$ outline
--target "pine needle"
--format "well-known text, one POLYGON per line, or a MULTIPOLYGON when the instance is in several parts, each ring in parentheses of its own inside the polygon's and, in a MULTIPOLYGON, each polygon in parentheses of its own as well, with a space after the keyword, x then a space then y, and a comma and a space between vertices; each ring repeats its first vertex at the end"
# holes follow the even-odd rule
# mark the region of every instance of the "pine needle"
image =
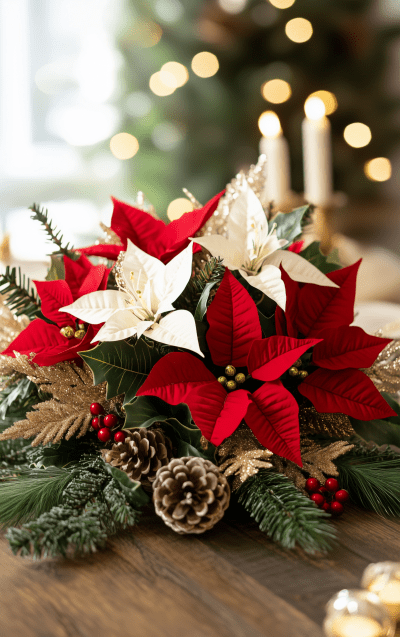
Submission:
POLYGON ((75 254, 73 251, 73 247, 68 243, 63 246, 63 237, 59 229, 58 231, 49 217, 48 210, 42 207, 42 208, 37 204, 33 204, 30 209, 34 213, 31 218, 38 221, 42 224, 50 242, 54 243, 58 249, 58 253, 62 254, 71 258, 75 258, 75 254))
POLYGON ((18 268, 18 275, 15 267, 11 269, 8 265, 4 274, 0 274, 0 291, 4 296, 4 302, 16 316, 25 315, 32 320, 40 310, 40 301, 31 284, 30 279, 25 277, 21 272, 21 268, 18 268))
POLYGON ((271 539, 286 548, 291 549, 297 545, 306 552, 312 554, 316 552, 328 552, 335 537, 335 529, 328 523, 329 515, 320 509, 306 496, 301 493, 286 476, 272 471, 260 470, 257 475, 246 480, 238 490, 239 501, 250 514, 259 524, 261 531, 266 532, 271 539))
POLYGON ((195 273, 193 277, 189 281, 184 291, 174 304, 177 309, 188 309, 194 313, 195 311, 201 296, 207 285, 213 283, 219 283, 222 279, 225 269, 220 258, 212 257, 207 261, 206 261, 201 269, 195 273))

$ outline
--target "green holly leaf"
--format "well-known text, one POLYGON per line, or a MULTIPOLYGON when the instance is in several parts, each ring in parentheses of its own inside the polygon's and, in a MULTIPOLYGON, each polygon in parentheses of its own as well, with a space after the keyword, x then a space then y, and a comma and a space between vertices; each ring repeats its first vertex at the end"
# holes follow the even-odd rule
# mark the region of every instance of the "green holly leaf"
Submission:
POLYGON ((341 269, 337 250, 333 250, 328 256, 324 255, 320 250, 320 242, 314 241, 301 252, 300 256, 304 258, 325 274, 336 270, 341 269))
POLYGON ((302 220, 304 216, 310 212, 310 205, 306 205, 296 209, 289 213, 279 213, 273 218, 272 223, 276 225, 276 234, 279 239, 285 239, 291 244, 302 232, 302 220))
POLYGON ((107 381, 107 399, 113 398, 118 395, 125 394, 124 402, 129 404, 135 396, 137 391, 144 382, 156 362, 161 358, 152 341, 146 341, 139 339, 133 343, 127 341, 105 342, 90 350, 79 354, 87 363, 93 371, 95 385, 107 381))

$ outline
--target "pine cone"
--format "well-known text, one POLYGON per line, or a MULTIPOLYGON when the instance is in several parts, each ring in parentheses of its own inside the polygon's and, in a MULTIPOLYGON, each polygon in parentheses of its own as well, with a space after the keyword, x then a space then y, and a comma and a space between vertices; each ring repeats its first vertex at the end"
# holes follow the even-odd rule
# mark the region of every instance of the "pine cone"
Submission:
POLYGON ((171 442, 160 429, 153 429, 140 428, 126 431, 127 435, 124 442, 115 443, 110 450, 104 450, 103 455, 105 461, 125 472, 131 480, 141 481, 143 486, 150 486, 155 479, 157 471, 169 462, 172 456, 172 446, 171 442))
POLYGON ((156 513, 161 516, 165 523, 175 531, 181 534, 192 533, 199 534, 213 527, 223 516, 228 506, 230 497, 230 489, 226 479, 212 462, 199 457, 182 457, 171 460, 169 464, 158 471, 153 486, 153 497, 156 513))

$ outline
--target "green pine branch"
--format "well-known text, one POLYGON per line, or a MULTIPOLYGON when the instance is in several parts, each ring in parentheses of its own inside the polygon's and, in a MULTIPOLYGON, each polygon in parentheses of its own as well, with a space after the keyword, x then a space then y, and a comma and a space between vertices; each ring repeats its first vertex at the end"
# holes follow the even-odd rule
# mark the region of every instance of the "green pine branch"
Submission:
POLYGON ((71 258, 77 257, 76 256, 70 243, 63 245, 63 236, 60 230, 57 229, 49 217, 48 210, 34 203, 30 208, 33 213, 31 218, 38 221, 42 224, 50 242, 54 243, 58 248, 57 252, 71 258))
MULTIPOLYGON (((211 257, 204 265, 203 269, 195 273, 193 277, 189 281, 184 291, 174 304, 179 309, 187 309, 194 314, 203 292, 206 290, 211 291, 212 284, 216 285, 221 281, 226 268, 222 265, 222 260, 217 257, 211 257)), ((209 295, 206 300, 206 305, 209 300, 209 295)))
POLYGON ((325 552, 329 550, 335 537, 335 531, 328 521, 329 515, 320 509, 307 497, 302 494, 287 477, 282 474, 266 470, 260 470, 255 476, 246 480, 238 490, 239 501, 260 526, 260 530, 267 533, 272 540, 280 544, 285 548, 291 549, 298 546, 308 553, 325 552))
POLYGON ((359 505, 386 517, 400 517, 400 455, 388 448, 382 451, 378 447, 368 448, 359 444, 349 453, 337 459, 335 463, 339 472, 339 480, 340 486, 348 491, 352 500, 359 505))
POLYGON ((21 268, 11 268, 7 265, 5 273, 0 274, 0 293, 6 296, 4 300, 7 306, 14 312, 16 316, 25 315, 32 320, 40 310, 40 301, 34 289, 31 285, 30 279, 21 274, 21 268))

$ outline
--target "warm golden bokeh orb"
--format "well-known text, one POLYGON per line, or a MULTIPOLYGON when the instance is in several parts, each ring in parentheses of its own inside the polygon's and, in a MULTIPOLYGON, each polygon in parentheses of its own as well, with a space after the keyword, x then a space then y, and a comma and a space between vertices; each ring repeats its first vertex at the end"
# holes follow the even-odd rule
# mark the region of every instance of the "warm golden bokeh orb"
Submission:
POLYGON ((365 146, 369 144, 372 138, 371 130, 368 126, 364 124, 359 122, 355 122, 345 127, 343 135, 346 142, 351 146, 355 148, 360 148, 365 146))
POLYGON ((303 18, 295 18, 287 22, 285 26, 285 32, 288 38, 294 42, 299 43, 303 43, 307 41, 312 37, 313 31, 312 24, 307 20, 303 18))
POLYGON ((110 148, 113 155, 117 158, 122 160, 126 160, 131 158, 138 152, 139 148, 139 143, 137 139, 132 135, 126 132, 122 132, 115 135, 111 138, 110 143, 110 148))
POLYGON ((167 211, 167 215, 170 220, 171 221, 179 219, 182 215, 188 212, 191 212, 194 208, 193 204, 189 200, 185 198, 178 198, 172 201, 171 201, 168 207, 167 211))
POLYGON ((290 84, 284 80, 280 79, 273 79, 266 82, 262 85, 261 92, 262 96, 268 101, 272 103, 277 104, 282 103, 288 100, 291 96, 292 92, 290 84))
POLYGON ((364 172, 368 179, 381 182, 386 181, 391 178, 392 172, 392 168, 390 160, 384 157, 377 157, 365 163, 364 172))
POLYGON ((219 64, 218 59, 213 53, 204 51, 197 54, 193 57, 191 65, 193 72, 197 75, 202 78, 208 78, 216 74, 219 68, 219 64))

